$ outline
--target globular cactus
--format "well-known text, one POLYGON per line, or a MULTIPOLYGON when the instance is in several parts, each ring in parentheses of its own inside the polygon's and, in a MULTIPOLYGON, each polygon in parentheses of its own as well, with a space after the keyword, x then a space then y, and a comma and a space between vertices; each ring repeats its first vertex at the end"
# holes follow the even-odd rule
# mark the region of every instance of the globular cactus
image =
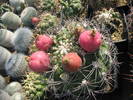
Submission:
POLYGON ((28 48, 32 40, 33 34, 31 30, 27 28, 22 28, 22 27, 18 29, 17 29, 14 34, 14 36, 12 40, 12 44, 14 45, 16 51, 24 53, 28 51, 28 48))
POLYGON ((41 20, 38 24, 36 28, 37 32, 41 33, 39 34, 44 34, 46 30, 51 29, 49 28, 56 27, 59 23, 59 19, 55 16, 49 13, 45 13, 41 15, 40 18, 41 20))
POLYGON ((20 16, 21 16, 22 21, 25 27, 26 26, 27 26, 31 27, 32 25, 32 18, 37 16, 37 10, 35 8, 31 7, 26 7, 22 12, 20 16))
POLYGON ((2 22, 6 27, 7 25, 7 28, 14 30, 18 28, 21 24, 22 22, 19 16, 18 16, 12 12, 5 12, 1 17, 2 22))
POLYGON ((47 89, 47 83, 46 79, 43 75, 32 72, 28 72, 30 73, 27 73, 26 78, 27 79, 23 80, 23 87, 26 97, 30 100, 43 100, 41 98, 47 89))
POLYGON ((5 91, 11 96, 15 93, 18 92, 22 92, 22 85, 18 82, 10 82, 12 83, 8 84, 4 90, 5 91))
POLYGON ((0 70, 5 70, 5 64, 8 58, 9 59, 11 55, 11 54, 8 50, 0 46, 0 70))
POLYGON ((10 5, 13 7, 16 12, 21 12, 22 10, 23 9, 24 9, 25 4, 25 0, 9 0, 10 5))
POLYGON ((124 33, 123 35, 124 30, 124 26, 122 17, 119 12, 114 11, 114 9, 112 8, 108 9, 110 10, 104 9, 100 11, 97 11, 95 14, 94 19, 98 21, 97 22, 101 24, 101 28, 103 24, 106 28, 106 29, 110 31, 111 35, 113 41, 119 41, 123 39, 124 39, 124 33))
POLYGON ((25 76, 25 74, 28 69, 27 65, 28 67, 27 63, 26 58, 25 60, 26 56, 20 53, 13 53, 9 59, 7 59, 5 66, 6 71, 8 75, 14 78, 22 77, 24 74, 25 76))
POLYGON ((6 81, 4 77, 0 75, 0 89, 4 89, 5 88, 7 83, 6 82, 6 81))
POLYGON ((20 93, 21 92, 17 92, 15 93, 11 96, 11 100, 25 100, 25 98, 24 94, 20 93))
POLYGON ((3 90, 0 89, 0 100, 10 100, 10 97, 8 93, 3 90))
POLYGON ((8 30, 4 29, 0 29, 0 37, 1 35, 0 40, 0 45, 6 47, 10 48, 11 46, 13 49, 13 46, 11 42, 12 39, 14 35, 14 33, 8 30))

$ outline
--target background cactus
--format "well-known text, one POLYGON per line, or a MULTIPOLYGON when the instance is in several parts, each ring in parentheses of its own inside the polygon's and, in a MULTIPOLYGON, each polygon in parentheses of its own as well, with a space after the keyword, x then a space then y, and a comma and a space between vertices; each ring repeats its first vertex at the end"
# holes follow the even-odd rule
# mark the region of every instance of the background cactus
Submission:
POLYGON ((24 26, 28 26, 31 27, 32 25, 32 17, 36 17, 37 16, 37 12, 35 8, 31 7, 26 7, 22 12, 20 16, 21 16, 22 21, 24 25, 24 26))
POLYGON ((7 25, 7 28, 14 30, 18 28, 21 24, 21 19, 18 17, 20 16, 18 16, 12 12, 5 12, 1 17, 2 22, 6 27, 7 25))
POLYGON ((23 80, 23 88, 25 92, 26 97, 31 100, 41 100, 41 98, 46 90, 47 90, 46 83, 47 85, 46 78, 45 79, 43 75, 32 72, 30 72, 26 74, 26 78, 27 79, 23 80))
POLYGON ((0 29, 0 37, 1 35, 0 40, 0 45, 6 47, 7 47, 9 48, 14 46, 12 44, 11 41, 14 35, 11 31, 4 29, 0 29))
POLYGON ((6 86, 6 82, 3 76, 0 75, 0 89, 4 89, 6 86))
POLYGON ((21 92, 22 91, 22 87, 20 83, 16 82, 10 82, 12 83, 8 84, 4 90, 11 96, 15 93, 17 92, 21 92))
POLYGON ((105 9, 101 10, 102 11, 97 11, 94 17, 94 19, 98 21, 99 24, 100 22, 102 28, 103 23, 105 25, 106 29, 110 31, 111 35, 113 41, 119 41, 125 38, 124 30, 124 26, 122 17, 119 12, 114 11, 114 9, 110 8, 109 10, 105 9))
POLYGON ((24 53, 27 52, 29 46, 32 39, 33 34, 31 30, 27 28, 20 28, 16 30, 14 34, 14 36, 12 40, 12 44, 14 45, 16 51, 24 53))
POLYGON ((20 53, 13 53, 10 58, 6 61, 5 68, 8 75, 14 78, 22 77, 26 72, 28 70, 27 66, 27 62, 25 58, 26 58, 26 56, 20 53))
POLYGON ((5 64, 8 58, 9 59, 11 55, 11 54, 8 50, 0 46, 0 70, 5 70, 5 64))
POLYGON ((4 92, 6 91, 0 90, 0 100, 10 100, 10 95, 9 97, 8 93, 4 92))
POLYGON ((14 8, 15 12, 21 12, 25 5, 25 0, 9 0, 10 5, 14 8))

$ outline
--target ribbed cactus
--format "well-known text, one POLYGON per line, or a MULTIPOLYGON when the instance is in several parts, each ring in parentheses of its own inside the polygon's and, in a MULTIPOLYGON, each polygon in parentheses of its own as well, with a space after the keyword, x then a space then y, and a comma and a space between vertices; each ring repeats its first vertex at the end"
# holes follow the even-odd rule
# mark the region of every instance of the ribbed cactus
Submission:
POLYGON ((4 90, 11 96, 15 93, 18 92, 22 92, 22 85, 18 82, 10 82, 12 83, 8 84, 4 90))
POLYGON ((26 78, 27 79, 23 80, 23 87, 26 97, 30 100, 41 100, 41 98, 46 90, 47 90, 47 89, 46 85, 47 87, 46 83, 47 85, 46 77, 45 79, 43 75, 32 72, 28 72, 30 73, 27 73, 26 78))
POLYGON ((6 61, 5 68, 8 75, 14 78, 22 77, 26 72, 28 70, 27 66, 27 62, 25 58, 26 58, 26 56, 20 53, 13 53, 10 58, 6 61))
POLYGON ((0 89, 4 89, 6 86, 6 81, 4 77, 0 75, 0 89))
POLYGON ((25 27, 26 26, 32 26, 33 25, 32 22, 32 18, 37 16, 37 10, 35 8, 31 7, 26 7, 22 12, 20 16, 21 16, 22 21, 25 27))
POLYGON ((16 51, 24 53, 27 52, 29 46, 31 42, 33 34, 31 30, 27 28, 20 28, 16 30, 14 34, 14 36, 12 40, 12 44, 14 45, 16 51))
POLYGON ((8 93, 0 89, 0 100, 10 100, 10 97, 8 93))
POLYGON ((59 24, 59 20, 56 16, 52 15, 49 13, 45 13, 41 15, 40 18, 41 20, 38 24, 36 28, 37 31, 41 34, 45 34, 45 31, 49 29, 58 25, 59 24))
POLYGON ((16 12, 21 12, 22 10, 23 9, 24 9, 25 4, 25 0, 9 0, 10 5, 13 7, 16 12))
POLYGON ((7 48, 12 47, 14 46, 12 44, 11 41, 14 35, 11 31, 4 29, 0 29, 0 45, 5 47, 9 47, 7 48))
POLYGON ((5 70, 5 64, 8 58, 9 59, 11 55, 11 54, 8 50, 0 46, 0 70, 5 70))
POLYGON ((20 16, 18 16, 12 12, 5 12, 1 17, 2 22, 6 27, 7 25, 7 28, 15 30, 16 29, 21 25, 21 19, 18 17, 20 16))
POLYGON ((109 10, 105 9, 101 10, 102 11, 97 11, 94 17, 94 20, 95 18, 98 22, 99 24, 100 22, 102 28, 102 24, 104 24, 106 28, 110 31, 111 35, 113 41, 118 41, 123 39, 124 37, 124 33, 123 35, 124 28, 123 21, 122 17, 119 12, 114 11, 114 9, 110 8, 109 10))

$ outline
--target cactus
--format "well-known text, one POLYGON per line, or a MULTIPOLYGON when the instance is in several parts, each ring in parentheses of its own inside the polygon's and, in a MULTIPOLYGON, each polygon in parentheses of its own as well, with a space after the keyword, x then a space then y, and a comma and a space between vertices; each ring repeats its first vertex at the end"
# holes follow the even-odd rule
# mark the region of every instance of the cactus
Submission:
POLYGON ((9 97, 8 93, 4 92, 6 91, 0 90, 0 100, 10 100, 10 95, 9 97))
POLYGON ((11 55, 11 54, 8 50, 0 46, 0 70, 5 70, 5 64, 8 58, 9 59, 11 55))
POLYGON ((6 61, 5 68, 8 75, 14 78, 22 77, 26 72, 28 70, 27 65, 27 61, 25 59, 26 56, 20 53, 13 53, 10 58, 6 61))
POLYGON ((22 12, 20 16, 21 16, 22 21, 25 26, 27 26, 31 27, 32 25, 32 18, 37 16, 37 12, 35 8, 31 7, 26 7, 22 12))
POLYGON ((22 91, 22 87, 20 83, 16 82, 10 82, 12 83, 8 84, 4 90, 11 96, 15 93, 17 92, 21 92, 22 91))
POLYGON ((46 77, 45 79, 43 75, 32 72, 30 72, 26 74, 26 78, 27 79, 23 80, 23 88, 25 92, 26 97, 30 100, 42 100, 40 98, 42 97, 44 93, 47 89, 46 84, 47 84, 46 77))
POLYGON ((11 98, 11 100, 25 100, 25 98, 24 94, 17 92, 13 94, 11 98))
POLYGON ((13 7, 16 12, 21 12, 25 5, 25 0, 9 0, 10 5, 13 7))
POLYGON ((52 15, 49 13, 45 13, 41 15, 40 18, 41 20, 38 24, 36 28, 36 29, 40 34, 44 34, 46 30, 50 29, 52 27, 56 27, 59 23, 59 21, 57 17, 53 15, 52 15))
POLYGON ((27 52, 29 46, 31 41, 32 41, 32 38, 33 34, 31 30, 27 28, 20 28, 16 30, 14 34, 15 34, 12 40, 12 44, 14 45, 16 51, 24 53, 27 52))
POLYGON ((16 29, 21 25, 21 19, 18 17, 20 16, 18 16, 12 12, 5 12, 2 16, 1 18, 2 22, 6 27, 7 25, 7 28, 15 30, 16 29))
POLYGON ((1 35, 0 40, 0 45, 6 47, 7 47, 9 48, 14 46, 12 44, 11 41, 14 35, 11 31, 4 29, 0 29, 0 37, 1 35))
POLYGON ((0 75, 0 89, 4 89, 6 86, 6 82, 3 76, 0 75))
POLYGON ((124 29, 124 25, 122 19, 123 21, 122 17, 119 12, 114 11, 114 9, 110 8, 109 10, 105 9, 101 10, 102 11, 97 11, 94 17, 94 19, 98 21, 98 23, 102 24, 101 25, 101 27, 103 23, 107 29, 110 30, 111 36, 113 41, 119 41, 123 39, 124 37, 124 33, 123 35, 124 29))

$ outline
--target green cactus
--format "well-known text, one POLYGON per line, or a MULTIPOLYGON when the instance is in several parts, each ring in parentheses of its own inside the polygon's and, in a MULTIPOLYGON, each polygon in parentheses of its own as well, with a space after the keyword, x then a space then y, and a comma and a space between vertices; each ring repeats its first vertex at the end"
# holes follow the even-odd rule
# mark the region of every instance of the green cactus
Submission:
POLYGON ((45 79, 43 75, 32 72, 28 72, 30 73, 27 73, 26 78, 27 79, 23 80, 23 88, 25 92, 26 97, 31 100, 41 100, 41 98, 46 90, 47 90, 47 86, 46 88, 47 84, 46 77, 45 79))
POLYGON ((122 17, 119 12, 114 11, 114 9, 110 8, 109 10, 105 9, 101 10, 102 11, 97 11, 94 17, 94 19, 98 21, 98 23, 102 24, 101 25, 101 27, 103 23, 107 29, 111 32, 111 36, 113 41, 119 41, 123 39, 124 39, 124 33, 123 35, 124 30, 124 26, 122 17))
POLYGON ((1 17, 2 22, 6 27, 7 25, 7 28, 14 30, 18 28, 21 24, 21 19, 18 17, 20 16, 18 16, 12 12, 5 12, 1 17))
POLYGON ((36 28, 37 32, 39 32, 41 34, 45 34, 45 32, 49 29, 58 25, 59 24, 59 20, 56 16, 49 14, 51 13, 46 13, 45 15, 45 13, 41 15, 40 18, 41 20, 38 24, 36 28))
POLYGON ((26 58, 25 60, 26 56, 20 53, 13 53, 9 59, 8 58, 5 65, 5 69, 8 75, 14 78, 18 78, 23 76, 24 74, 25 76, 25 72, 26 73, 28 69, 27 66, 28 66, 27 63, 26 58))
POLYGON ((22 21, 24 25, 25 26, 29 26, 29 27, 33 26, 32 21, 32 17, 36 17, 37 15, 37 10, 35 8, 31 7, 26 7, 22 12, 20 16, 21 16, 22 21))
POLYGON ((12 44, 11 41, 14 35, 11 31, 4 29, 0 29, 0 37, 1 35, 0 40, 0 45, 6 47, 7 47, 9 48, 14 46, 12 44))
POLYGON ((20 12, 24 9, 25 5, 25 0, 9 0, 10 5, 14 8, 15 12, 20 12))

